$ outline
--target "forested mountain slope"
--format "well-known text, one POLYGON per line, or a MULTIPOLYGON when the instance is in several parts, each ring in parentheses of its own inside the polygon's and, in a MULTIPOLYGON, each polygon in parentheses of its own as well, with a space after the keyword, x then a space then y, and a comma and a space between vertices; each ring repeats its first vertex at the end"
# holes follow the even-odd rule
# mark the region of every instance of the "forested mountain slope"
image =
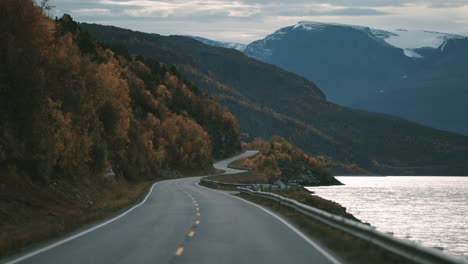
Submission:
POLYGON ((240 150, 239 124, 233 115, 215 101, 201 94, 197 88, 180 77, 174 67, 170 68, 153 60, 130 56, 126 53, 95 43, 68 15, 57 21, 50 20, 33 0, 8 0, 0 2, 0 116, 0 257, 35 241, 63 234, 84 224, 105 217, 134 203, 154 180, 179 177, 184 173, 198 173, 211 171, 213 159, 232 155, 240 150))
POLYGON ((328 102, 320 89, 310 82, 298 76, 271 65, 254 60, 235 50, 208 46, 189 37, 172 36, 166 37, 155 34, 149 34, 108 26, 84 24, 79 25, 100 41, 126 49, 132 54, 138 54, 161 61, 166 64, 174 64, 184 77, 223 104, 240 120, 242 131, 265 138, 276 134, 284 137, 313 155, 323 155, 325 160, 333 160, 330 165, 336 173, 370 173, 400 175, 448 175, 452 174, 467 175, 468 166, 465 161, 468 157, 468 138, 454 134, 433 129, 394 117, 354 110, 328 102))
POLYGON ((22 11, 13 9, 26 7, 10 4, 2 16, 2 30, 6 38, 1 44, 3 70, 0 109, 1 138, 0 145, 0 163, 3 169, 13 170, 46 180, 58 174, 72 176, 101 174, 110 166, 120 175, 127 177, 153 176, 161 170, 176 168, 189 169, 210 166, 213 156, 219 158, 236 152, 239 148, 239 126, 236 119, 214 101, 201 95, 194 86, 181 80, 174 69, 170 70, 158 62, 116 53, 91 41, 88 35, 81 32, 77 24, 66 15, 55 23, 35 11, 26 18, 14 15, 22 11))

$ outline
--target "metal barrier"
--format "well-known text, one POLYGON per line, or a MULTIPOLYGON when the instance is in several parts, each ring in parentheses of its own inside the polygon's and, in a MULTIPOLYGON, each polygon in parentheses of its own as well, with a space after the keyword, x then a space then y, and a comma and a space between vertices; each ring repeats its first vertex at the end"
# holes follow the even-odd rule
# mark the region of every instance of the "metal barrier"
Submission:
POLYGON ((242 184, 232 183, 220 182, 209 179, 212 177, 205 177, 201 179, 200 178, 200 182, 210 186, 217 187, 228 187, 237 188, 241 187, 245 188, 251 186, 248 184, 242 184))
POLYGON ((229 183, 216 181, 209 179, 212 177, 205 177, 199 181, 207 185, 215 187, 224 187, 241 188, 245 188, 258 191, 294 191, 299 190, 304 188, 300 185, 286 185, 264 184, 249 184, 229 183))
POLYGON ((373 227, 335 215, 326 212, 299 202, 276 194, 253 190, 251 188, 239 187, 240 192, 246 194, 271 200, 293 209, 305 215, 360 239, 367 241, 372 244, 388 251, 417 263, 426 264, 441 264, 443 263, 468 264, 467 260, 462 259, 447 255, 440 250, 424 247, 411 241, 400 239, 388 234, 378 231, 373 227))

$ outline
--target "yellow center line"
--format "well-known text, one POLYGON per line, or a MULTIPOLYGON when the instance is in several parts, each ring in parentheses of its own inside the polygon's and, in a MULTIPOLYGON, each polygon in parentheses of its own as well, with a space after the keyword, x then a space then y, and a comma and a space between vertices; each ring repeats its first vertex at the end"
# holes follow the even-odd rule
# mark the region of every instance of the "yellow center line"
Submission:
POLYGON ((176 251, 175 255, 177 256, 181 256, 182 255, 184 251, 184 247, 179 247, 176 251))
POLYGON ((194 233, 196 232, 192 231, 188 233, 188 237, 192 237, 196 234, 194 233))
POLYGON ((198 206, 196 209, 198 212, 200 210, 198 206))
POLYGON ((200 220, 198 220, 194 223, 197 225, 201 224, 200 223, 200 220))

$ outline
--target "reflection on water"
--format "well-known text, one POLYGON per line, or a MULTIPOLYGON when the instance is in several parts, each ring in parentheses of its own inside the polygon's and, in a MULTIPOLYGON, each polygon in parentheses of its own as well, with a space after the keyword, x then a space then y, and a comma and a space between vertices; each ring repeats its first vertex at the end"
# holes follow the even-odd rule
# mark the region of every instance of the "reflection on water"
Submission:
POLYGON ((445 252, 455 255, 468 257, 468 177, 337 177, 346 186, 320 187, 314 187, 308 188, 323 198, 335 201, 346 207, 348 211, 363 221, 370 223, 380 231, 391 232, 396 236, 412 240, 426 246, 443 248, 445 252))

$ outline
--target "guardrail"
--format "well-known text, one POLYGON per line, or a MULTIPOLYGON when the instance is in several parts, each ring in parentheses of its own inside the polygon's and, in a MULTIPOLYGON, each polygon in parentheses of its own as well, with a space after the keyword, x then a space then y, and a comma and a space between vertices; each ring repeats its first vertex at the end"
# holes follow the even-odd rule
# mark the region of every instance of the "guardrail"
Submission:
POLYGON ((212 177, 205 177, 199 181, 210 186, 217 187, 223 187, 240 188, 244 188, 257 191, 293 191, 303 189, 303 187, 299 185, 286 185, 264 184, 247 184, 229 183, 216 181, 209 179, 212 177))
POLYGON ((239 187, 240 192, 246 194, 271 200, 279 203, 285 206, 295 210, 313 219, 340 230, 357 238, 367 241, 372 244, 388 251, 417 263, 426 264, 468 264, 468 261, 447 255, 440 250, 424 247, 411 241, 400 239, 388 234, 378 231, 373 227, 335 215, 326 212, 299 202, 276 194, 253 190, 249 188, 239 187))
POLYGON ((219 182, 211 179, 211 177, 205 177, 201 179, 200 178, 200 182, 210 186, 219 187, 225 187, 240 188, 238 187, 245 188, 246 188, 251 185, 249 184, 241 184, 233 183, 219 182))

